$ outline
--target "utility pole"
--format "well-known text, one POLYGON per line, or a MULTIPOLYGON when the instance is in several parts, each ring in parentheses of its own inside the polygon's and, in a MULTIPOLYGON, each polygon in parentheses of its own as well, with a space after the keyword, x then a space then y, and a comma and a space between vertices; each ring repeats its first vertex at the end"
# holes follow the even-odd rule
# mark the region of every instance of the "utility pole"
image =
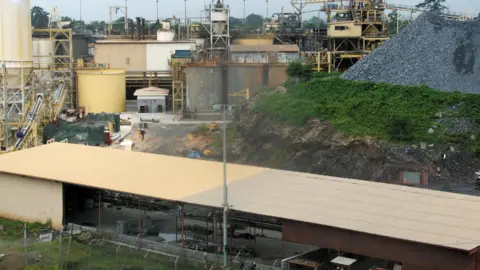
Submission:
POLYGON ((184 6, 185 10, 185 27, 186 39, 188 39, 188 32, 189 34, 187 19, 187 0, 185 0, 185 8, 184 6))
POLYGON ((244 12, 244 23, 246 26, 246 3, 245 5, 246 0, 242 0, 244 1, 244 8, 243 6, 244 12))
POLYGON ((8 149, 9 142, 8 140, 9 136, 8 127, 8 106, 7 99, 8 97, 6 80, 7 76, 7 72, 6 65, 3 61, 2 66, 2 73, 3 71, 2 80, 3 102, 2 104, 3 118, 5 133, 5 149, 8 149))
POLYGON ((268 21, 269 11, 268 0, 266 0, 266 18, 268 21))
POLYGON ((223 120, 222 118, 223 126, 223 187, 224 185, 223 194, 223 251, 223 260, 224 268, 226 269, 228 265, 228 255, 227 251, 228 237, 227 222, 228 214, 227 214, 229 206, 228 205, 228 198, 227 175, 227 135, 227 126, 226 119, 227 109, 227 105, 223 105, 223 120))
POLYGON ((81 32, 83 32, 83 27, 82 12, 82 0, 80 0, 80 16, 81 30, 80 28, 81 32))

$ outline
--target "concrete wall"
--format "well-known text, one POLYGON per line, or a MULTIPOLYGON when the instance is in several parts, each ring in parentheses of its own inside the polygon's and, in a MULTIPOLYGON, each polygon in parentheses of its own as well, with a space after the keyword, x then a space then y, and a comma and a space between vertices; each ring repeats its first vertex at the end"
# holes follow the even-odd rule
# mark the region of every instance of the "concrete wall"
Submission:
POLYGON ((161 71, 170 70, 169 61, 171 59, 171 55, 177 50, 191 50, 195 48, 195 42, 189 43, 174 43, 170 42, 168 43, 154 43, 146 45, 146 65, 147 71, 161 71))
POLYGON ((88 41, 88 37, 84 36, 74 36, 72 42, 73 52, 73 56, 76 60, 77 59, 81 57, 89 56, 88 41))
POLYGON ((278 53, 256 52, 232 52, 230 55, 230 60, 237 63, 265 63, 263 64, 270 63, 288 63, 299 59, 299 53, 278 53))
POLYGON ((213 105, 222 103, 222 82, 223 84, 222 75, 222 68, 218 67, 188 67, 186 72, 187 92, 187 107, 190 109, 196 109, 199 111, 210 111, 213 109, 213 105))
POLYGON ((162 107, 162 112, 165 113, 166 105, 166 101, 165 97, 159 98, 140 98, 140 96, 137 100, 137 112, 141 113, 141 108, 142 106, 146 106, 148 107, 148 111, 143 113, 159 113, 158 108, 159 105, 163 106, 162 107))
POLYGON ((55 228, 61 228, 63 216, 63 191, 62 184, 57 182, 43 180, 32 178, 0 173, 0 216, 8 219, 19 220, 27 222, 46 222, 50 220, 55 228))
POLYGON ((113 43, 96 43, 95 46, 95 62, 98 63, 110 64, 110 68, 121 68, 127 71, 146 71, 147 66, 146 61, 146 44, 137 44, 127 43, 123 44, 113 43))

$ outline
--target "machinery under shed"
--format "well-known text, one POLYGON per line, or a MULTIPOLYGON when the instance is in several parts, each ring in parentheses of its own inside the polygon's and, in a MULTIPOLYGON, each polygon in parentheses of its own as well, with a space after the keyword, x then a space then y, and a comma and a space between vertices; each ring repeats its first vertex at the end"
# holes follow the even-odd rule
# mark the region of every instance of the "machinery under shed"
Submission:
MULTIPOLYGON (((480 199, 471 196, 364 181, 230 164, 227 169, 230 227, 239 223, 243 224, 242 233, 230 232, 231 238, 243 238, 244 243, 256 241, 260 245, 260 238, 274 238, 278 242, 276 258, 286 264, 300 248, 286 248, 295 243, 326 249, 335 256, 345 256, 359 262, 372 258, 389 262, 392 267, 409 270, 426 269, 464 270, 480 269, 478 254, 480 243, 475 240, 480 231, 480 221, 476 214, 480 208, 480 199)), ((170 241, 186 247, 192 237, 205 239, 203 243, 217 243, 213 232, 222 228, 211 224, 219 223, 221 217, 216 215, 222 204, 222 176, 211 172, 221 171, 222 163, 71 144, 54 143, 0 156, 0 212, 3 216, 28 221, 51 221, 53 226, 60 227, 67 222, 86 218, 76 215, 66 215, 72 208, 80 212, 90 209, 90 226, 117 226, 119 220, 128 220, 127 216, 135 217, 135 224, 157 224, 174 237, 170 241), (119 207, 127 209, 123 214, 114 214, 119 207), (197 220, 192 228, 189 218, 197 220), (37 165, 25 167, 25 162, 37 165)), ((122 232, 130 230, 127 222, 122 232)), ((266 249, 259 246, 258 251, 266 249)), ((162 239, 170 238, 165 234, 162 239)))

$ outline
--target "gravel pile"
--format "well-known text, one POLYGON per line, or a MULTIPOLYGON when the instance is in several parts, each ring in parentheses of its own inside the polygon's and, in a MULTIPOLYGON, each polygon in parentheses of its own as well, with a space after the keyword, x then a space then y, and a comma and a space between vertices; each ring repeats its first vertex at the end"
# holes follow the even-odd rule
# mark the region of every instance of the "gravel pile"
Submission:
POLYGON ((467 93, 480 93, 480 21, 462 22, 448 21, 435 14, 424 13, 400 33, 357 63, 342 75, 344 79, 364 81, 385 82, 396 84, 417 85, 427 85, 433 88, 445 91, 459 91, 467 93))

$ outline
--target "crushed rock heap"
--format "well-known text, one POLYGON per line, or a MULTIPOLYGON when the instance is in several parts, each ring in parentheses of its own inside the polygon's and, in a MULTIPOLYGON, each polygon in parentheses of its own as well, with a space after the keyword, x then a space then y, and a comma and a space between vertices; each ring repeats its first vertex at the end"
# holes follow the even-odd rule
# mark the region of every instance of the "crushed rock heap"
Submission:
POLYGON ((410 85, 427 85, 432 88, 447 91, 458 91, 466 93, 480 93, 480 21, 457 22, 444 19, 438 15, 430 13, 424 13, 397 35, 354 65, 342 75, 343 79, 364 81, 381 82, 410 85))

